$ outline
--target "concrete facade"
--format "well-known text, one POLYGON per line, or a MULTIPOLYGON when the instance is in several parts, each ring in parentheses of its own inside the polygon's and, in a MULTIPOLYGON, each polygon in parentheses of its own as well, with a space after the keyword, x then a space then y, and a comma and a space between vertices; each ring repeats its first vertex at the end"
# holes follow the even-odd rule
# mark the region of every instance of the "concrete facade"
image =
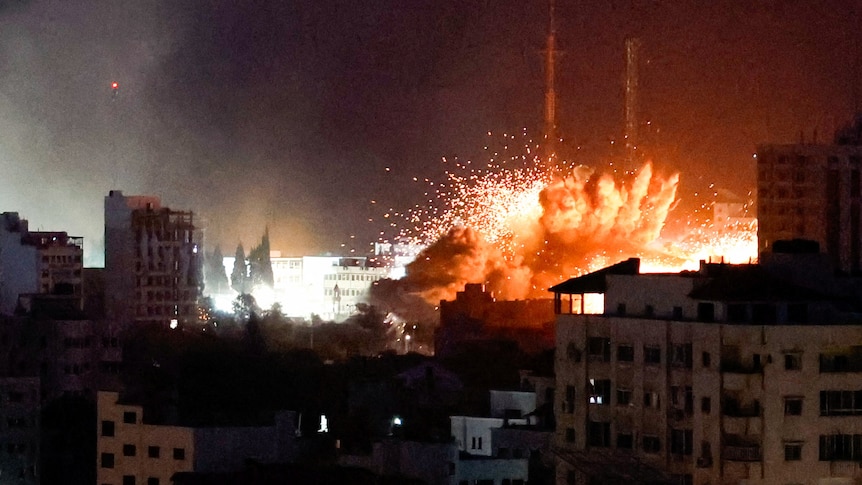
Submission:
POLYGON ((862 146, 848 145, 795 144, 791 145, 765 145, 758 147, 757 155, 758 205, 758 237, 760 253, 769 252, 776 241, 801 238, 816 241, 824 253, 828 254, 834 268, 847 273, 859 273, 862 268, 862 213, 859 208, 862 201, 862 182, 859 177, 862 166, 862 146))
POLYGON ((105 304, 108 319, 126 326, 137 324, 153 324, 165 326, 180 326, 197 321, 197 304, 200 291, 201 261, 198 255, 198 237, 191 212, 174 211, 161 205, 158 197, 142 196, 124 196, 121 191, 112 190, 105 199, 105 304))
POLYGON ((555 446, 558 450, 557 484, 580 483, 590 477, 605 483, 639 482, 671 480, 675 483, 717 484, 860 483, 862 475, 858 464, 862 456, 862 410, 857 411, 856 396, 862 399, 862 329, 855 310, 835 307, 836 298, 770 279, 755 265, 704 265, 700 272, 658 275, 602 273, 599 284, 592 274, 552 288, 561 300, 564 293, 577 300, 578 289, 602 293, 606 301, 602 314, 559 312, 557 320, 556 377, 557 381, 555 446))

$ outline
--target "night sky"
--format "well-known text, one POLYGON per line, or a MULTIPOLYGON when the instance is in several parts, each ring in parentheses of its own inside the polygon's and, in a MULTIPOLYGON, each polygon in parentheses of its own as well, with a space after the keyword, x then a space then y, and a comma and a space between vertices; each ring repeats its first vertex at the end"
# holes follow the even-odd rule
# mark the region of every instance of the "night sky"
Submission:
MULTIPOLYGON (((62 230, 84 237, 89 264, 102 264, 103 198, 111 188, 130 194, 155 194, 171 208, 193 210, 202 217, 208 246, 219 243, 228 255, 241 240, 248 250, 269 224, 274 247, 291 256, 339 250, 342 242, 363 252, 386 225, 380 217, 388 206, 401 211, 425 199, 414 177, 442 180, 441 156, 482 159, 489 132, 541 132, 543 73, 541 54, 547 26, 546 0, 446 0, 148 1, 9 0, 0 2, 0 211, 17 211, 31 222, 31 229, 62 230), (110 90, 112 80, 121 85, 115 97, 110 90)), ((755 188, 753 154, 758 143, 809 140, 829 141, 836 127, 848 122, 862 101, 858 56, 862 45, 862 3, 855 1, 557 1, 559 64, 557 116, 569 158, 593 165, 612 156, 610 141, 621 139, 623 127, 624 39, 633 35, 641 39, 641 122, 651 122, 645 134, 658 170, 681 172, 682 208, 694 192, 713 183, 741 194, 755 188)))

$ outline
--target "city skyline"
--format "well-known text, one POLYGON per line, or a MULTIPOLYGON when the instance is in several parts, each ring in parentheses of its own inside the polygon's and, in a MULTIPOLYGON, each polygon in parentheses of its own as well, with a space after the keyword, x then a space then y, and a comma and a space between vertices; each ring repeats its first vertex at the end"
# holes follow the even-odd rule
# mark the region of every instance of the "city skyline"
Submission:
MULTIPOLYGON (((4 211, 17 211, 38 226, 84 237, 88 265, 99 264, 102 234, 100 200, 113 188, 132 194, 156 194, 172 206, 188 208, 201 215, 208 245, 220 243, 226 252, 241 241, 249 245, 269 223, 274 247, 292 254, 315 254, 354 244, 359 251, 389 225, 381 218, 389 207, 402 211, 425 201, 426 186, 412 180, 444 181, 441 157, 482 160, 488 132, 540 132, 544 83, 541 53, 547 28, 547 2, 414 2, 345 3, 267 2, 241 7, 224 2, 117 2, 110 5, 18 2, 0 9, 6 71, 1 83, 5 142, 0 148, 0 166, 7 175, 0 201, 4 211)), ((613 153, 609 143, 623 136, 625 37, 637 36, 641 41, 640 108, 658 168, 681 172, 681 207, 686 207, 688 194, 711 183, 744 192, 755 187, 753 154, 757 143, 796 142, 800 139, 829 141, 834 130, 851 119, 857 104, 858 13, 848 0, 785 5, 725 1, 712 4, 644 2, 579 5, 557 1, 557 46, 563 52, 558 65, 558 124, 573 161, 598 167, 613 153)))

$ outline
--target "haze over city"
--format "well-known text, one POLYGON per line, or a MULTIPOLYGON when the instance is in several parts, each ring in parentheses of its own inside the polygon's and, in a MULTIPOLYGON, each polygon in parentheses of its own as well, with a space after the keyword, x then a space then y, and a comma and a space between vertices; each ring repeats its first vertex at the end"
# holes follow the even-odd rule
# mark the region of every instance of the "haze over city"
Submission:
MULTIPOLYGON (((269 224, 272 247, 290 255, 366 250, 389 226, 382 216, 391 208, 399 212, 424 201, 426 186, 412 179, 444 180, 442 158, 481 159, 490 133, 541 133, 543 84, 542 50, 548 22, 548 3, 503 0, 475 2, 399 0, 372 2, 267 1, 250 4, 216 1, 68 2, 8 1, 0 10, 2 50, 0 166, 4 173, 0 205, 29 219, 34 228, 61 229, 84 237, 87 264, 102 265, 102 202, 109 189, 159 195, 166 204, 194 210, 206 231, 205 244, 221 244, 227 253, 241 240, 249 247, 269 224)), ((557 1, 558 123, 563 142, 561 154, 574 162, 596 167, 615 155, 610 142, 622 138, 625 38, 635 36, 641 40, 639 112, 657 171, 680 173, 680 204, 670 219, 691 208, 691 195, 713 183, 743 195, 754 188, 753 153, 758 142, 798 142, 801 134, 826 140, 858 107, 859 2, 669 2, 651 1, 578 3, 557 1)))

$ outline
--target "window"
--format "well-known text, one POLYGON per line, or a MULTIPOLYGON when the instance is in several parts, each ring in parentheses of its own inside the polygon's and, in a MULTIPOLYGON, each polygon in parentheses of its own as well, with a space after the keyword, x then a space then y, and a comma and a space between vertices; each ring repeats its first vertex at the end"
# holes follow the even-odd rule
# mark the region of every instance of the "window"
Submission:
POLYGON ((802 442, 788 442, 784 444, 784 461, 800 461, 802 458, 802 442))
POLYGON ((147 480, 147 485, 159 485, 159 479, 154 477, 149 477, 147 480))
POLYGON ((610 422, 600 422, 590 421, 588 425, 588 443, 590 446, 601 447, 610 447, 610 422))
POLYGON ((660 409, 660 398, 657 392, 644 391, 644 408, 660 409))
POLYGON ((851 391, 847 390, 834 391, 829 390, 825 391, 820 391, 820 416, 837 416, 862 415, 862 390, 851 391))
POLYGON ((645 435, 643 438, 642 443, 643 451, 646 453, 659 453, 661 449, 659 437, 655 436, 645 435))
POLYGON ((126 456, 131 457, 136 455, 136 446, 132 444, 124 444, 123 447, 123 456, 126 456))
POLYGON ((683 318, 683 308, 680 306, 674 306, 672 311, 673 319, 676 320, 682 320, 683 318))
POLYGON ((706 322, 710 322, 714 321, 714 303, 699 302, 697 308, 697 315, 698 321, 706 322))
POLYGON ((689 413, 693 411, 693 394, 691 386, 672 386, 670 389, 671 403, 674 409, 683 409, 689 413))
POLYGON ((634 362, 634 350, 633 346, 629 345, 619 345, 617 351, 617 360, 621 362, 634 362))
POLYGON ((127 411, 123 413, 123 422, 129 424, 136 424, 136 416, 137 418, 136 412, 133 412, 127 411))
POLYGON ((711 356, 709 352, 702 352, 702 366, 706 368, 710 367, 711 363, 711 356))
POLYGON ((610 404, 611 390, 611 381, 604 379, 589 379, 589 388, 590 394, 589 401, 591 404, 608 405, 610 404))
POLYGON ((670 363, 673 367, 692 368, 692 348, 691 344, 675 344, 671 346, 670 363))
POLYGON ((565 437, 567 442, 574 442, 575 440, 575 432, 574 428, 566 428, 565 433, 565 437))
POLYGON ((184 460, 185 458, 185 452, 184 448, 174 448, 173 451, 173 458, 176 460, 184 460))
POLYGON ((588 355, 591 360, 606 362, 610 361, 610 339, 601 337, 590 337, 588 340, 588 355))
POLYGON ((131 475, 124 475, 122 479, 122 485, 135 485, 135 477, 131 475))
POLYGON ((797 416, 802 415, 802 411, 803 397, 784 397, 784 415, 790 415, 797 416))
POLYGON ((160 447, 158 446, 149 446, 148 449, 148 457, 153 458, 159 458, 160 454, 160 447))
POLYGON ((661 364, 661 348, 656 346, 644 346, 644 360, 645 364, 661 364))
POLYGON ((819 457, 820 461, 855 461, 862 460, 862 434, 836 434, 832 435, 820 435, 819 440, 819 457))
POLYGON ((655 309, 653 305, 646 305, 645 310, 645 316, 650 317, 654 317, 655 315, 655 309))
POLYGON ((785 370, 801 370, 801 353, 788 353, 784 355, 784 364, 785 370))
POLYGON ((671 429, 671 453, 678 455, 692 455, 692 430, 682 429, 671 429))
POLYGON ((625 316, 627 312, 626 304, 624 303, 619 303, 617 306, 617 314, 620 316, 625 316))
POLYGON ((566 395, 565 400, 563 403, 563 411, 570 414, 574 412, 575 404, 575 387, 571 385, 566 385, 566 395))
POLYGON ((622 449, 629 449, 629 450, 633 448, 633 435, 630 433, 618 433, 617 436, 617 448, 622 449))
POLYGON ((103 420, 101 424, 102 431, 101 436, 106 437, 111 437, 115 436, 115 423, 112 421, 103 420))
POLYGON ((616 393, 617 397, 617 405, 622 406, 632 406, 632 394, 631 390, 627 389, 618 388, 616 393))
POLYGON ((110 469, 114 468, 114 453, 102 453, 100 463, 101 461, 101 467, 110 469))
POLYGON ((711 411, 711 401, 710 397, 702 397, 701 402, 701 412, 704 414, 709 414, 711 411))

